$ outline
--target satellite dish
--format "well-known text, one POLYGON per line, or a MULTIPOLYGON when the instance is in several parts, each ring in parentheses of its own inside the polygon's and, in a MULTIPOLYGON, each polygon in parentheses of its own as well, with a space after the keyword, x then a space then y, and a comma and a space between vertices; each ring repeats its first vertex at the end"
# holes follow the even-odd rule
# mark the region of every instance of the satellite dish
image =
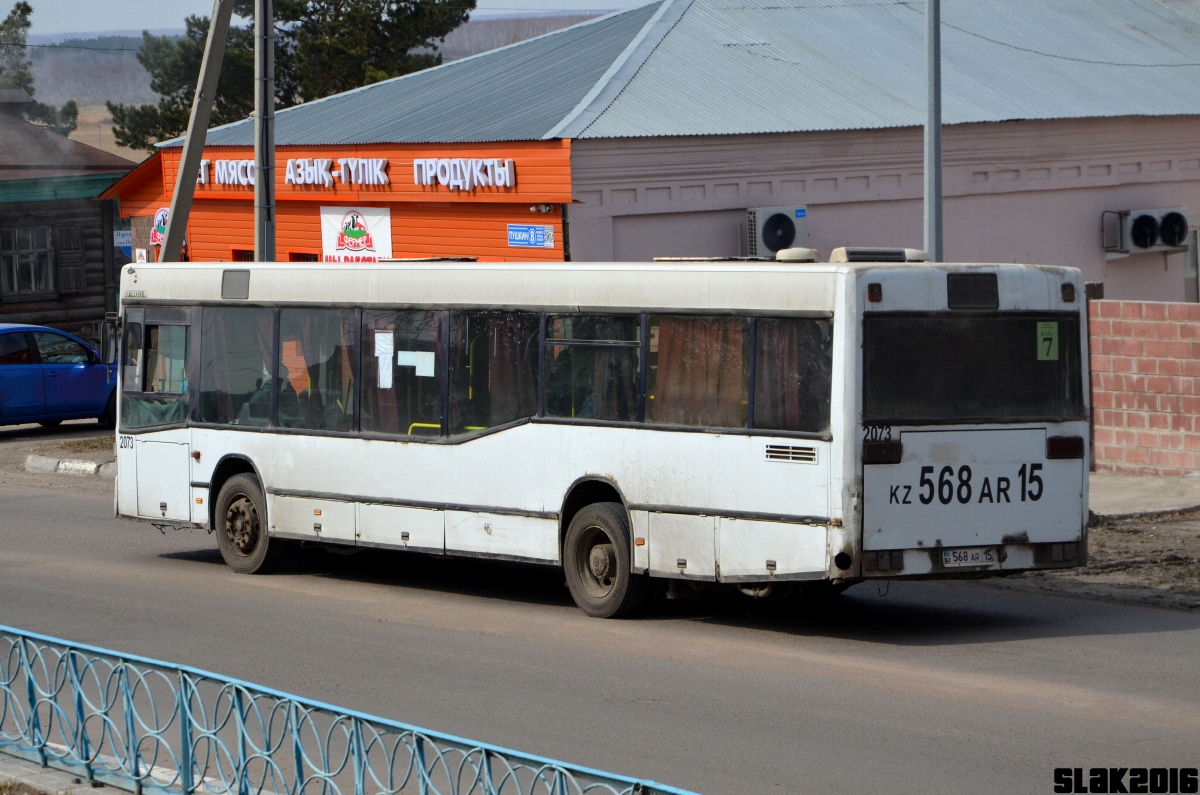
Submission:
POLYGON ((770 216, 762 226, 761 235, 764 245, 772 252, 777 252, 791 247, 796 238, 796 228, 794 222, 786 215, 779 212, 770 216))

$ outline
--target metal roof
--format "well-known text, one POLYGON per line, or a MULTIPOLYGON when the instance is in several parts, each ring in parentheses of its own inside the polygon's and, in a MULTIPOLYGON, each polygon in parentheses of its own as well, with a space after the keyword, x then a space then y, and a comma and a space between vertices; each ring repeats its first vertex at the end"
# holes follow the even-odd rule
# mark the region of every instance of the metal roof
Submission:
MULTIPOLYGON (((541 139, 579 103, 649 20, 660 4, 656 3, 594 20, 490 52, 276 112, 276 145, 465 142, 541 139)), ((248 120, 208 131, 208 145, 253 145, 253 122, 248 120)))
MULTIPOLYGON (((586 128, 567 132, 582 138, 750 133, 914 126, 924 122, 925 94, 924 0, 692 0, 690 6, 612 103, 586 128)), ((1178 0, 944 0, 942 9, 943 121, 948 124, 1005 120, 1200 113, 1200 1, 1178 0)))
MULTIPOLYGON (((445 142, 736 134, 918 126, 924 121, 924 0, 664 0, 480 55, 277 113, 277 144, 445 142)), ((943 0, 943 117, 946 124, 1023 119, 1200 114, 1200 0, 943 0)), ((247 121, 209 131, 208 144, 252 145, 252 123, 247 121)))

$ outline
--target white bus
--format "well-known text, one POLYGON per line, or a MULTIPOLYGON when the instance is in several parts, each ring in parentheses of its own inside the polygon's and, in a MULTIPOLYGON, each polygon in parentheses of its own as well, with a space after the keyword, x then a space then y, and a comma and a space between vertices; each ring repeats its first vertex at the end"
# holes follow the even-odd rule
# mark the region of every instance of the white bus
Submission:
POLYGON ((1079 271, 1056 267, 864 262, 807 263, 711 262, 496 264, 429 262, 364 264, 136 264, 121 272, 122 339, 116 515, 213 531, 224 560, 238 573, 268 573, 294 543, 385 548, 448 556, 474 556, 562 566, 574 601, 591 616, 633 613, 663 579, 732 584, 756 595, 796 582, 830 590, 873 579, 975 577, 1083 565, 1086 555, 1088 397, 1085 302, 1079 271))

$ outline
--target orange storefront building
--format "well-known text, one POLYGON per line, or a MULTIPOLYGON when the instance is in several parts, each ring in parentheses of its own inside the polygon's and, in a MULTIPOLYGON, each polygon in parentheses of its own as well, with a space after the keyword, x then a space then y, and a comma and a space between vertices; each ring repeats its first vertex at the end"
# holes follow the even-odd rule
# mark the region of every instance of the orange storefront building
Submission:
MULTIPOLYGON (((276 153, 277 257, 280 261, 368 262, 387 257, 465 256, 485 260, 564 260, 563 203, 570 202, 570 140, 495 143, 456 143, 433 146, 405 144, 279 146, 276 153)), ((198 261, 239 261, 253 258, 254 153, 252 147, 208 146, 202 162, 186 236, 188 258, 198 261)), ((132 218, 133 248, 147 249, 153 261, 177 176, 183 148, 167 145, 112 189, 107 197, 119 199, 121 215, 132 218)))

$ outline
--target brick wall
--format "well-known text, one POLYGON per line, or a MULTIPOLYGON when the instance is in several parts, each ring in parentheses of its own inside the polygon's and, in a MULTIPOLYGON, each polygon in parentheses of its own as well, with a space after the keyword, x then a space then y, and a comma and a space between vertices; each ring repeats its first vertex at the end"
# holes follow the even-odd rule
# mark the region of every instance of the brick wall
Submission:
POLYGON ((1102 300, 1089 302, 1089 324, 1094 416, 1094 452, 1096 469, 1128 474, 1177 475, 1200 473, 1200 304, 1102 300))

